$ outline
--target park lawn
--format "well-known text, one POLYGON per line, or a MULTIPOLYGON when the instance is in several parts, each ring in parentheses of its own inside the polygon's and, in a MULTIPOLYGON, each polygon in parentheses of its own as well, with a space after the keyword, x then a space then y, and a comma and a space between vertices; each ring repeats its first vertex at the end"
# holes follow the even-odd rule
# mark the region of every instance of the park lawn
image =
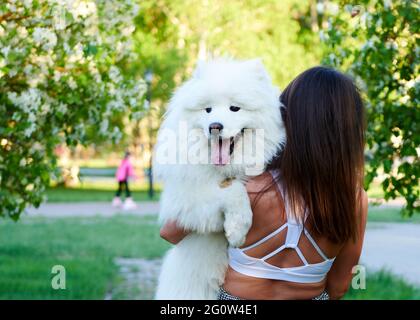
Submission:
MULTIPOLYGON (((99 188, 73 188, 56 187, 47 189, 46 194, 47 198, 47 202, 63 203, 74 202, 111 202, 115 194, 116 190, 112 190, 99 188)), ((160 196, 160 192, 156 191, 153 197, 154 198, 150 198, 147 190, 141 189, 131 189, 132 198, 136 201, 158 201, 160 196)), ((122 192, 122 197, 124 197, 126 193, 122 192)))
MULTIPOLYGON (((117 189, 117 182, 113 179, 105 179, 94 181, 85 179, 82 182, 75 186, 70 187, 56 186, 53 184, 46 190, 47 202, 111 202, 117 189)), ((148 194, 148 183, 143 181, 142 182, 132 181, 129 186, 132 196, 135 201, 158 201, 160 196, 161 188, 159 184, 154 184, 154 195, 151 199, 148 194)), ((125 197, 125 191, 123 190, 122 196, 125 197)))
POLYGON ((56 218, 24 217, 17 223, 6 220, 0 220, 0 299, 104 299, 105 295, 119 281, 117 268, 114 263, 114 258, 119 257, 153 258, 160 257, 170 247, 167 243, 159 238, 158 226, 156 222, 156 217, 115 216, 110 218, 56 218), (51 285, 51 268, 55 265, 63 265, 66 269, 66 290, 52 290, 51 285))
POLYGON ((385 270, 381 270, 367 275, 366 280, 366 289, 364 290, 359 289, 357 290, 351 288, 345 296, 344 300, 420 300, 420 289, 409 284, 402 279, 385 270))
POLYGON ((401 210, 397 208, 381 208, 376 206, 370 205, 368 212, 368 222, 384 222, 407 223, 420 223, 420 214, 415 214, 410 217, 401 215, 401 210))
MULTIPOLYGON (((159 238, 156 216, 136 216, 120 215, 109 218, 100 217, 84 218, 56 218, 24 217, 17 223, 7 220, 0 220, 0 299, 103 299, 110 290, 116 287, 120 279, 113 259, 117 257, 153 259, 162 256, 170 246, 159 238), (66 290, 52 290, 51 285, 51 268, 55 265, 63 265, 66 269, 66 290)), ((367 274, 367 290, 350 290, 345 299, 420 299, 420 291, 387 271, 367 274)), ((131 292, 119 295, 124 298, 130 298, 131 292)))

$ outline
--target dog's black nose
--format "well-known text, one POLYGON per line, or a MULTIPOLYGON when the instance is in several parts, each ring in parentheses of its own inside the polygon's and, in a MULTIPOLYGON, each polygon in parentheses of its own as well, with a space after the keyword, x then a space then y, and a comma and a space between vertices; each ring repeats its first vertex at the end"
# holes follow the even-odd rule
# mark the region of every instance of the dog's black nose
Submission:
POLYGON ((214 130, 218 130, 219 133, 223 128, 223 125, 220 123, 216 122, 209 124, 209 131, 211 135, 213 129, 214 130))

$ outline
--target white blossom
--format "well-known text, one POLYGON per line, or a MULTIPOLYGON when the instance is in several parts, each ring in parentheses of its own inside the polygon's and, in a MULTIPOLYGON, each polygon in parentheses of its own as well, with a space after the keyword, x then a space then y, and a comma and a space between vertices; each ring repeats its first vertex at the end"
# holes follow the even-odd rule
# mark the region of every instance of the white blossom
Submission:
POLYGON ((54 73, 53 78, 55 82, 59 82, 62 76, 62 73, 60 71, 56 70, 54 70, 54 73))
POLYGON ((47 50, 51 49, 55 47, 57 43, 57 37, 54 31, 51 30, 46 28, 40 27, 36 27, 33 32, 32 36, 35 43, 42 46, 44 48, 43 49, 47 50))
POLYGON ((339 12, 339 8, 338 4, 332 2, 328 2, 327 4, 327 8, 328 12, 332 15, 337 15, 339 12))
POLYGON ((126 37, 130 36, 135 30, 135 27, 133 25, 129 25, 131 26, 128 26, 122 29, 121 34, 126 37))
POLYGON ((319 37, 322 42, 326 41, 326 39, 327 41, 329 37, 327 33, 322 30, 319 32, 319 37))
POLYGON ((4 47, 0 50, 0 51, 7 60, 7 58, 8 56, 11 49, 10 50, 10 46, 6 46, 4 47))
POLYGON ((31 88, 25 91, 24 91, 19 95, 15 92, 8 92, 8 97, 11 102, 18 107, 20 107, 23 111, 27 113, 31 110, 33 110, 38 108, 41 102, 41 96, 40 91, 34 88, 31 88))
POLYGON ((32 154, 38 152, 40 152, 44 150, 44 148, 42 144, 38 142, 36 142, 32 144, 31 148, 31 152, 32 154))
POLYGON ((34 0, 24 0, 22 1, 24 6, 26 7, 24 8, 28 8, 28 9, 32 7, 33 1, 34 0))
POLYGON ((108 119, 105 119, 101 122, 100 127, 100 133, 102 134, 106 134, 108 129, 109 123, 108 119))
POLYGON ((418 83, 420 82, 420 75, 415 78, 417 79, 412 79, 408 81, 405 83, 405 87, 407 90, 407 91, 412 88, 418 83))
POLYGON ((20 38, 24 38, 27 37, 28 33, 27 29, 25 27, 21 26, 22 27, 17 28, 17 31, 20 38))
POLYGON ((67 82, 67 83, 71 89, 75 90, 77 88, 77 84, 74 79, 73 77, 69 77, 68 81, 67 82))
POLYGON ((324 3, 320 2, 317 2, 316 7, 318 13, 322 14, 324 11, 324 3))
POLYGON ((72 1, 67 1, 71 3, 67 6, 75 19, 76 21, 80 18, 85 18, 91 15, 96 14, 97 10, 96 5, 93 1, 74 0, 72 1))
POLYGON ((66 113, 68 109, 66 104, 62 103, 59 103, 58 108, 57 106, 57 111, 63 114, 65 114, 66 113))
POLYGON ((109 76, 111 80, 115 83, 121 82, 122 78, 120 71, 117 67, 113 66, 112 65, 109 71, 109 76))
POLYGON ((24 130, 24 135, 27 139, 28 138, 33 134, 34 131, 35 133, 36 128, 35 123, 32 123, 29 127, 24 130))
MULTIPOLYGON (((117 112, 127 118, 131 110, 142 117, 138 107, 144 92, 144 84, 124 76, 119 64, 123 58, 125 64, 129 64, 135 56, 129 39, 134 30, 133 19, 140 7, 131 0, 120 1, 102 0, 9 0, 5 2, 6 12, 12 12, 23 19, 5 19, 0 24, 0 76, 3 88, 3 97, 0 109, 12 111, 0 120, 0 126, 15 123, 13 143, 5 138, 0 139, 0 148, 7 150, 0 157, 0 163, 6 167, 16 159, 20 165, 28 167, 42 163, 46 165, 37 177, 21 174, 11 175, 19 185, 27 187, 22 191, 37 200, 47 184, 45 179, 38 178, 51 171, 53 165, 48 166, 54 144, 67 142, 67 138, 76 143, 86 136, 86 129, 91 126, 104 138, 119 140, 123 134, 118 128, 110 125, 111 119, 117 112), (73 129, 65 135, 63 130, 70 127, 73 129), (100 47, 100 51, 90 50, 96 47, 100 47), (14 144, 20 148, 12 148, 14 144), (18 78, 19 86, 15 85, 18 78)), ((10 197, 14 204, 24 202, 22 192, 10 197)))

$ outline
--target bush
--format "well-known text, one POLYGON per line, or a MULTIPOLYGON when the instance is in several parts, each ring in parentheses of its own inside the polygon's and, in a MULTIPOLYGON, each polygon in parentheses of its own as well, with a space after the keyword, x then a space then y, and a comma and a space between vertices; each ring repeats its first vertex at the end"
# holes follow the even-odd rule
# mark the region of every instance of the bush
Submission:
POLYGON ((77 0, 73 1, 45 0, 35 0, 17 1, 7 0, 0 3, 0 115, 0 203, 0 216, 9 216, 16 219, 28 204, 39 205, 43 198, 43 193, 55 171, 57 146, 63 143, 71 146, 106 140, 118 141, 122 135, 122 120, 128 116, 139 118, 141 114, 140 101, 144 92, 144 82, 132 75, 126 75, 122 70, 135 58, 129 39, 134 29, 132 21, 139 8, 126 1, 99 1, 77 0))
POLYGON ((386 200, 402 196, 406 199, 405 212, 411 214, 419 209, 419 156, 420 134, 419 130, 420 118, 420 98, 419 63, 420 59, 419 38, 419 3, 411 0, 387 1, 374 1, 362 0, 357 6, 349 5, 347 1, 330 1, 317 3, 321 41, 325 44, 324 63, 342 70, 353 76, 361 89, 366 102, 368 117, 367 139, 368 149, 367 155, 369 159, 367 167, 366 188, 370 185, 374 178, 379 176, 386 200))

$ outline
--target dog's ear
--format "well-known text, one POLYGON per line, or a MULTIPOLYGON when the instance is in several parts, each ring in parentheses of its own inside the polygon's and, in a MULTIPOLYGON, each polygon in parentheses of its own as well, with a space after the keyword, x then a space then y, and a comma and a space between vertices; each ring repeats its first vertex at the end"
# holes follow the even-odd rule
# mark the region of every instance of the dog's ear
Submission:
POLYGON ((197 64, 192 76, 193 78, 198 79, 202 77, 206 66, 206 62, 203 60, 198 60, 197 64))
POLYGON ((261 60, 262 59, 251 59, 253 60, 248 60, 244 62, 248 68, 252 71, 259 80, 268 82, 272 83, 270 77, 265 68, 261 60))

